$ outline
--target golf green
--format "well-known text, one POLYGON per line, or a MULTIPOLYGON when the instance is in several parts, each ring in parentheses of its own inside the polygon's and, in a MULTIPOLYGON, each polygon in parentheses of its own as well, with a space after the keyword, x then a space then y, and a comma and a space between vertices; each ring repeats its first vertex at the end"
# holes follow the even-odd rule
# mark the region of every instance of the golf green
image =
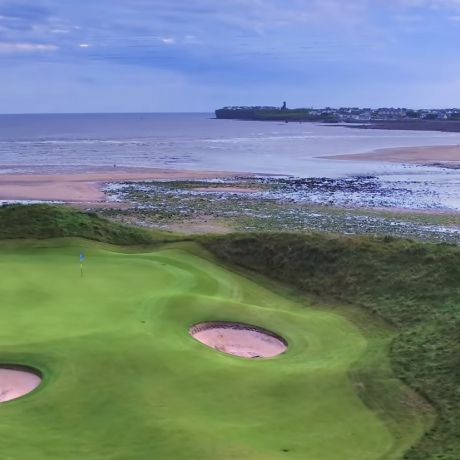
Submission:
POLYGON ((402 454, 422 436, 427 422, 415 407, 408 411, 406 402, 417 398, 389 374, 388 381, 373 381, 372 372, 377 367, 386 368, 388 339, 363 333, 343 316, 326 309, 308 307, 279 296, 258 283, 179 247, 170 246, 150 253, 126 253, 100 245, 73 240, 55 240, 44 247, 0 246, 0 363, 34 366, 44 374, 41 386, 27 396, 0 404, 1 458, 12 460, 122 459, 199 460, 249 459, 377 460, 401 458, 402 454), (228 355, 201 344, 188 333, 190 326, 207 321, 233 321, 259 326, 282 336, 288 343, 287 351, 272 359, 250 359, 228 355), (359 393, 365 387, 378 386, 381 398, 370 392, 366 400, 359 393), (367 380, 355 382, 352 369, 358 367, 367 380), (80 276, 79 252, 85 253, 84 276, 80 276))

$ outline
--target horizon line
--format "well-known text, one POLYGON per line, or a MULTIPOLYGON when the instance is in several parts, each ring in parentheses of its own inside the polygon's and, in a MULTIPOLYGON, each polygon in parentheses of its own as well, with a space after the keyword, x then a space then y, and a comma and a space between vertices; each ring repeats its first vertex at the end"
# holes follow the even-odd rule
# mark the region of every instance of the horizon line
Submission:
POLYGON ((129 111, 125 112, 121 111, 122 112, 34 112, 0 113, 0 116, 21 116, 25 115, 29 116, 36 115, 118 115, 122 114, 127 115, 152 115, 165 114, 163 115, 172 114, 170 115, 179 114, 214 114, 214 110, 210 111, 178 111, 144 112, 133 112, 129 111))

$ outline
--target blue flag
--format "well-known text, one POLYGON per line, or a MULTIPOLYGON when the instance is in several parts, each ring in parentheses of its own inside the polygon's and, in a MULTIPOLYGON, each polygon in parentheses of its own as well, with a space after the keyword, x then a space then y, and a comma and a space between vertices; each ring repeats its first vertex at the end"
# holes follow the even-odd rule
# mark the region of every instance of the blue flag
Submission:
POLYGON ((82 253, 81 252, 79 258, 81 263, 82 261, 83 263, 84 258, 84 254, 82 253))

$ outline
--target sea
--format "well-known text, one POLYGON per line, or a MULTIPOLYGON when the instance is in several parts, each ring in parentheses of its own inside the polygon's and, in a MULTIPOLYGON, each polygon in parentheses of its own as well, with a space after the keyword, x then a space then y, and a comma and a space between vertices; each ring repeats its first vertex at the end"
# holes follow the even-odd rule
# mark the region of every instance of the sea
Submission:
POLYGON ((372 130, 363 130, 309 123, 260 122, 231 120, 217 120, 212 113, 176 114, 153 114, 92 114, 0 115, 0 175, 20 173, 78 173, 106 170, 110 168, 163 168, 256 173, 261 175, 272 174, 302 177, 325 177, 336 178, 363 175, 377 176, 383 181, 407 183, 409 187, 423 187, 427 192, 436 191, 443 207, 460 209, 460 171, 432 167, 374 162, 334 160, 321 158, 323 156, 367 152, 382 148, 449 145, 460 145, 460 133, 372 130))

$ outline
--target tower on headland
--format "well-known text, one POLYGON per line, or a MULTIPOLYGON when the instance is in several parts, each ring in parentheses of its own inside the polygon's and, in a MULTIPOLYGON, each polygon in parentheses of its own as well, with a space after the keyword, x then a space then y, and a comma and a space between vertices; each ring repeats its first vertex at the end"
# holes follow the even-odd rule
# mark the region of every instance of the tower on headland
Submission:
POLYGON ((283 102, 283 107, 282 105, 281 110, 286 110, 287 109, 287 105, 286 102, 287 101, 283 102))

